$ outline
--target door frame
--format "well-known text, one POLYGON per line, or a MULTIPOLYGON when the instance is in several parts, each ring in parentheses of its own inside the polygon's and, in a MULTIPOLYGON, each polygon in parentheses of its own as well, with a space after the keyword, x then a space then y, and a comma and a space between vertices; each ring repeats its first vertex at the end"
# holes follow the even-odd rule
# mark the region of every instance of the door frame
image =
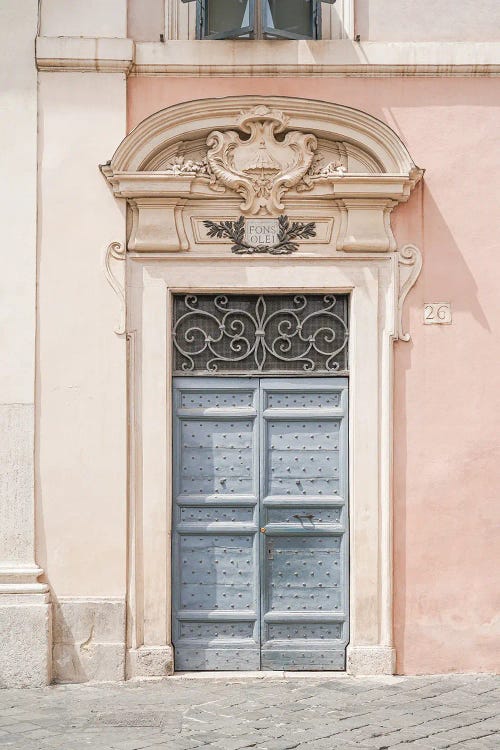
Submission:
POLYGON ((127 674, 133 676, 165 674, 172 671, 171 618, 172 448, 172 341, 171 328, 173 295, 185 293, 282 293, 299 290, 305 293, 350 293, 349 460, 350 614, 350 643, 347 650, 347 672, 353 674, 393 674, 395 653, 392 638, 392 517, 391 499, 392 439, 392 346, 396 331, 398 290, 397 256, 287 257, 285 268, 282 259, 229 257, 222 259, 128 254, 126 287, 129 349, 130 498, 129 517, 128 646, 127 674))
POLYGON ((170 564, 171 500, 170 389, 170 295, 175 292, 276 292, 292 290, 351 293, 349 414, 351 582, 351 636, 346 669, 352 674, 391 674, 395 666, 392 615, 392 458, 393 342, 410 340, 402 322, 404 301, 422 269, 420 249, 410 244, 399 248, 391 226, 391 213, 399 203, 405 203, 423 175, 397 133, 385 123, 363 111, 319 100, 237 94, 229 97, 188 100, 153 113, 127 135, 101 171, 127 216, 126 245, 111 241, 104 255, 105 276, 118 296, 122 318, 116 332, 128 341, 128 461, 127 676, 156 676, 170 673, 173 667, 170 634, 170 564), (316 223, 318 234, 303 240, 291 255, 234 255, 229 241, 208 235, 205 223, 259 214, 263 201, 270 216, 282 211, 293 220, 316 223), (262 201, 252 178, 241 181, 225 156, 219 165, 220 145, 244 134, 255 121, 264 129, 269 147, 276 148, 275 132, 290 131, 301 150, 292 179, 286 179, 286 158, 262 201), (310 173, 313 155, 324 158, 326 168, 310 173), (175 154, 182 154, 181 163, 171 160, 175 154), (123 269, 115 276, 111 266, 123 269))

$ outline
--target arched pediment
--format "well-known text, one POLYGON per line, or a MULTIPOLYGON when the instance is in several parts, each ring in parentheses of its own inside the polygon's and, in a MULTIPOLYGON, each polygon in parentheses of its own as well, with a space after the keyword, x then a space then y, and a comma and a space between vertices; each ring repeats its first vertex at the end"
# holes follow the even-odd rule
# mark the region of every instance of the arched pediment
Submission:
POLYGON ((234 129, 241 112, 261 106, 281 111, 288 117, 287 129, 313 133, 324 145, 339 142, 353 148, 353 153, 363 154, 367 170, 356 169, 363 163, 356 164, 354 159, 352 172, 372 172, 371 165, 378 165, 380 173, 409 174, 415 170, 415 166, 405 146, 395 132, 383 122, 365 112, 341 105, 314 100, 276 96, 234 96, 220 99, 201 99, 172 106, 154 113, 139 124, 120 144, 111 160, 110 165, 115 172, 155 171, 162 162, 162 156, 174 155, 178 146, 186 148, 188 152, 192 145, 199 150, 211 131, 234 129))
POLYGON ((144 120, 124 139, 109 162, 101 168, 117 197, 129 198, 134 216, 129 249, 160 252, 190 249, 194 244, 203 245, 208 238, 195 229, 193 237, 189 237, 183 217, 190 213, 189 207, 202 202, 208 211, 246 217, 277 217, 284 211, 295 218, 317 207, 336 215, 334 232, 324 224, 324 244, 333 237, 336 251, 386 251, 395 249, 388 216, 395 204, 407 200, 413 187, 422 175, 397 134, 383 122, 364 112, 340 105, 314 100, 284 97, 235 96, 218 99, 203 99, 182 103, 159 111, 144 120), (161 240, 158 221, 160 207, 170 213, 170 220, 164 224, 174 228, 170 238, 161 240))

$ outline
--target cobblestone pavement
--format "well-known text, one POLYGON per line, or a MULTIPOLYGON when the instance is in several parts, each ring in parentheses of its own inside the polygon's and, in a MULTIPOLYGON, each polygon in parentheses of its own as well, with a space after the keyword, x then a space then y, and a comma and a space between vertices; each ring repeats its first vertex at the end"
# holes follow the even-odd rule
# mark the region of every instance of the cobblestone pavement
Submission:
POLYGON ((484 675, 477 676, 354 678, 348 676, 279 674, 239 677, 235 673, 216 678, 191 678, 179 676, 161 681, 55 686, 34 690, 0 690, 0 749, 33 750, 82 750, 87 747, 96 750, 189 750, 193 748, 279 750, 426 750, 448 748, 455 750, 500 750, 499 704, 500 700, 500 678, 484 675))

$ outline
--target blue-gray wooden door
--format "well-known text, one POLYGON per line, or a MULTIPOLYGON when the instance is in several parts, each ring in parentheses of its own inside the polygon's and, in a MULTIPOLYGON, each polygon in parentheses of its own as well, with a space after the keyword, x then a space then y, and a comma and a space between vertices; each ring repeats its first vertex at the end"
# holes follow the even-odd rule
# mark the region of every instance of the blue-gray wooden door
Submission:
POLYGON ((173 638, 176 670, 344 670, 348 637, 347 396, 347 378, 280 378, 180 377, 174 379, 174 522, 173 545, 173 638))

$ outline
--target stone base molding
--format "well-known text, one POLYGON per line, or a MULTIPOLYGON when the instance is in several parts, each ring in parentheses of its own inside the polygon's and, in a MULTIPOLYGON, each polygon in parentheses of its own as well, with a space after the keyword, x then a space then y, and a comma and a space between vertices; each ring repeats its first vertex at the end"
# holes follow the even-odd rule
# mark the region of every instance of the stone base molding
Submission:
POLYGON ((34 427, 34 405, 30 403, 0 404, 0 651, 0 687, 38 687, 48 684, 51 678, 51 610, 47 584, 37 581, 44 571, 35 563, 34 550, 34 467, 33 463, 34 427))
POLYGON ((174 672, 173 661, 173 648, 168 645, 163 646, 142 646, 135 649, 130 649, 127 654, 127 679, 171 676, 174 672))
POLYGON ((121 598, 98 598, 62 597, 54 601, 53 632, 53 681, 61 683, 78 683, 90 681, 119 681, 125 679, 125 601, 121 598))
POLYGON ((25 687, 32 688, 45 686, 51 681, 51 658, 50 653, 51 631, 51 607, 48 594, 1 594, 0 599, 0 628, 1 638, 0 661, 0 688, 14 687, 19 688, 25 687))
POLYGON ((395 648, 377 645, 375 646, 348 646, 347 651, 347 672, 354 676, 385 675, 391 675, 395 673, 395 661, 396 657, 395 648))

